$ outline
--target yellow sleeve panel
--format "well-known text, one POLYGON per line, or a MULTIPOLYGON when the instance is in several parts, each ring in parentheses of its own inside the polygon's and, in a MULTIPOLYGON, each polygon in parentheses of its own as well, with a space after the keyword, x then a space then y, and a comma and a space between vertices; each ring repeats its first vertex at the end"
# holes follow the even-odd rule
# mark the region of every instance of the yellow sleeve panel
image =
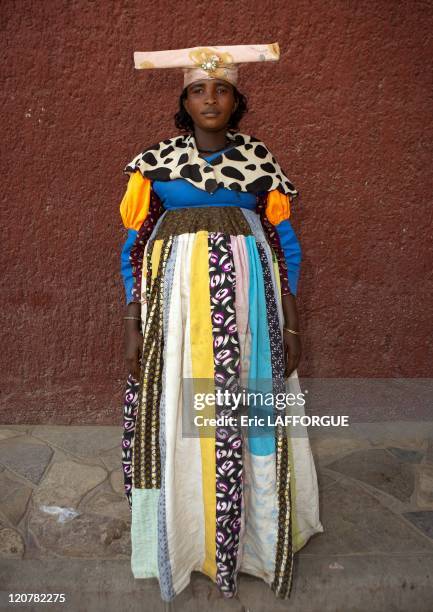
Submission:
POLYGON ((151 184, 150 179, 144 177, 138 170, 130 176, 125 194, 120 205, 120 212, 124 226, 128 229, 133 229, 138 231, 143 223, 149 212, 151 184))
POLYGON ((288 219, 290 216, 290 203, 289 196, 275 189, 269 192, 268 195, 266 209, 266 215, 269 221, 274 225, 278 225, 282 221, 288 219))

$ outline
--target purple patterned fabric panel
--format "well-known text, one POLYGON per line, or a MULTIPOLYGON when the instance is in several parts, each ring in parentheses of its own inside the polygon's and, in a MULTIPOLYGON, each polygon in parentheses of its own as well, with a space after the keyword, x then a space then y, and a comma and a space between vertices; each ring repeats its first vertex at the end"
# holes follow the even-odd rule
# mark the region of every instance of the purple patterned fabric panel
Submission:
MULTIPOLYGON (((240 426, 229 427, 216 427, 215 438, 216 467, 216 581, 224 597, 233 597, 236 593, 236 570, 241 518, 243 483, 242 441, 240 426)), ((211 310, 215 381, 215 389, 234 391, 239 388, 240 364, 240 349, 236 319, 235 302, 235 275, 230 236, 216 232, 209 234, 208 242, 211 310)), ((215 417, 235 415, 230 406, 216 404, 215 417)))
POLYGON ((122 462, 125 494, 129 504, 131 510, 132 508, 132 450, 139 399, 139 382, 129 373, 127 380, 124 398, 123 421, 122 454, 122 462))

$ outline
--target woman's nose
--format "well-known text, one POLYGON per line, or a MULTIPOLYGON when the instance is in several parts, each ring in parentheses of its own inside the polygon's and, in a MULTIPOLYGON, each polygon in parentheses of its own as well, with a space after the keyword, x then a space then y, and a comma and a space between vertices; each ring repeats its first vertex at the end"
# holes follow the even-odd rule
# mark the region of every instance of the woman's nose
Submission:
POLYGON ((206 102, 209 103, 215 103, 215 99, 216 97, 214 92, 213 91, 209 91, 206 97, 206 102))

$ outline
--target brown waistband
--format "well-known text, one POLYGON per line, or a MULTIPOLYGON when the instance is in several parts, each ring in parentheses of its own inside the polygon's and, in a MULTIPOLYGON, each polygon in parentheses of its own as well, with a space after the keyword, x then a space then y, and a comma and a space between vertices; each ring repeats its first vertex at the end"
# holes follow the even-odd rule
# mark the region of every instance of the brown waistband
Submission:
POLYGON ((184 233, 193 233, 203 230, 210 232, 219 232, 231 235, 252 235, 251 227, 239 207, 231 206, 210 206, 206 207, 192 207, 170 210, 166 211, 162 220, 154 235, 154 239, 164 239, 171 235, 178 235, 184 233))

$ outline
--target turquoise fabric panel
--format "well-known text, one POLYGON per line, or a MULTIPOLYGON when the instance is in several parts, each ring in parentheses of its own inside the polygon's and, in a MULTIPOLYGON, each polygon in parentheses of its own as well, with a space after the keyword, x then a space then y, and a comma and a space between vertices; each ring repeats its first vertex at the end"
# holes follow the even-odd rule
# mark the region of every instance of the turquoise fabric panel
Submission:
POLYGON ((246 240, 249 268, 249 323, 251 336, 250 359, 250 365, 248 381, 248 392, 262 394, 263 402, 255 404, 251 401, 247 411, 250 418, 256 417, 265 419, 264 425, 248 426, 248 438, 250 452, 255 455, 265 456, 275 452, 275 430, 273 426, 268 426, 267 421, 268 415, 274 416, 273 402, 264 403, 266 397, 271 398, 273 389, 272 382, 272 375, 271 354, 263 276, 261 263, 254 236, 247 236, 246 240))
POLYGON ((158 505, 160 489, 138 489, 133 486, 132 493, 132 511, 131 534, 131 545, 132 549, 131 558, 131 566, 132 572, 135 578, 144 578, 159 577, 158 566, 158 505))
POLYGON ((297 295, 297 288, 300 270, 300 265, 302 257, 300 244, 289 220, 287 219, 274 226, 280 238, 280 243, 284 253, 284 257, 287 265, 288 273, 288 280, 291 291, 293 295, 297 295))
POLYGON ((127 304, 133 300, 132 293, 134 282, 132 267, 129 257, 138 232, 129 228, 126 240, 121 251, 121 272, 122 276, 127 304))

